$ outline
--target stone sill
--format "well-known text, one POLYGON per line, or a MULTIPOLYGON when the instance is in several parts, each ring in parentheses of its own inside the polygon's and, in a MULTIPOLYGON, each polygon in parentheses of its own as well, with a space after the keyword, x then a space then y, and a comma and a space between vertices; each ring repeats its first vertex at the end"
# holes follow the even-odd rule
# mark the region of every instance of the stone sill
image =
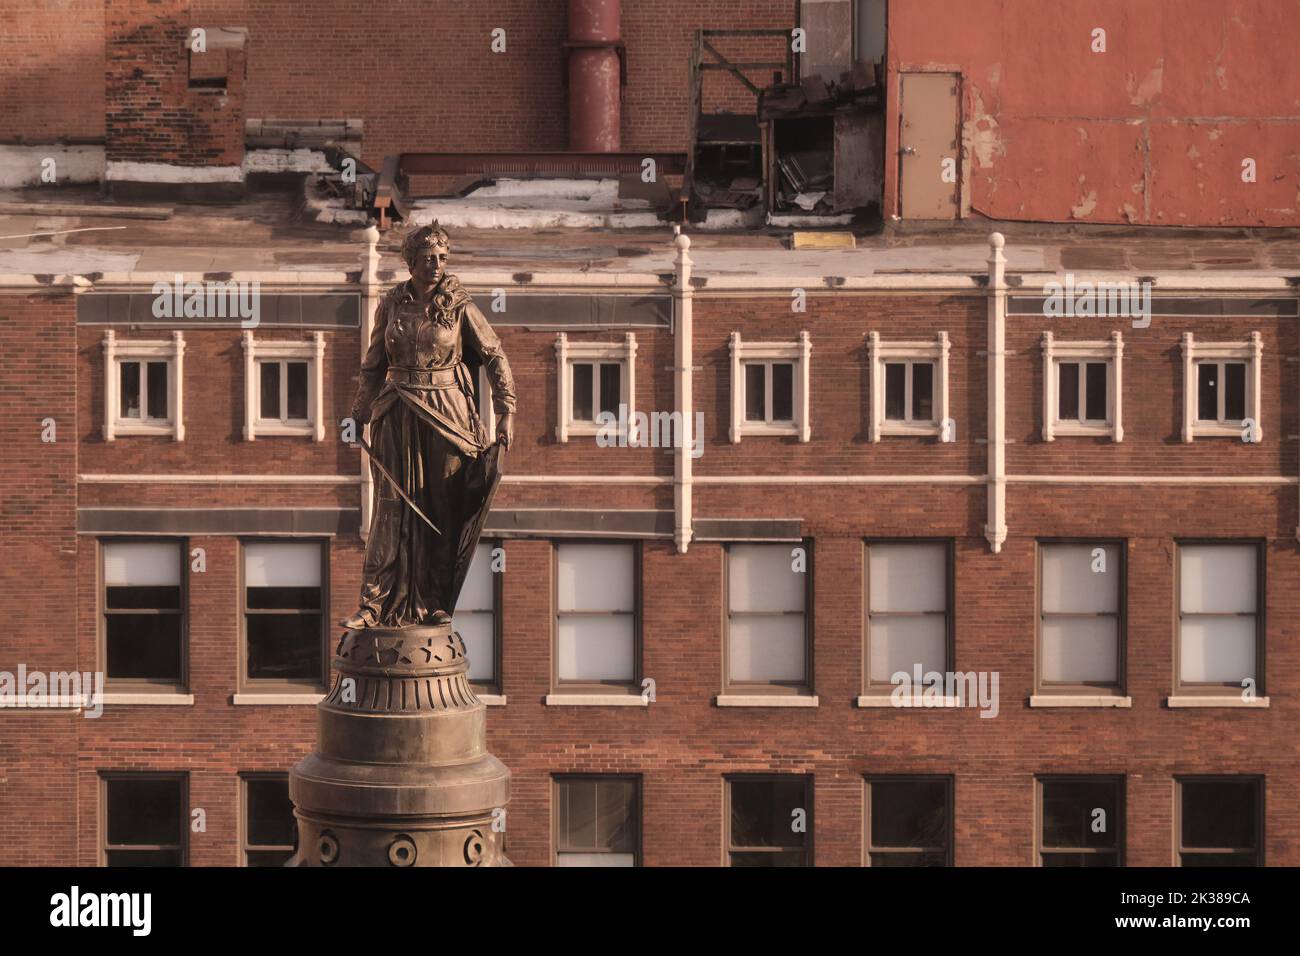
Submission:
POLYGON ((232 694, 231 703, 236 706, 255 705, 315 705, 326 697, 325 692, 309 691, 303 692, 288 692, 270 693, 247 692, 232 694))
POLYGON ((1245 700, 1238 695, 1211 696, 1189 695, 1172 695, 1166 698, 1166 705, 1170 708, 1228 708, 1251 709, 1266 709, 1270 707, 1270 700, 1267 696, 1256 698, 1252 700, 1245 700))
POLYGON ((942 697, 926 703, 920 697, 904 696, 900 702, 895 702, 890 694, 882 695, 862 695, 857 697, 856 706, 863 708, 924 709, 942 709, 957 708, 961 705, 959 699, 954 697, 942 697))
POLYGON ((195 701, 193 694, 181 693, 151 693, 109 692, 102 695, 102 702, 107 705, 185 706, 193 706, 195 701))
POLYGON ((75 711, 87 706, 87 699, 84 695, 68 696, 39 696, 30 698, 26 695, 20 695, 14 698, 0 698, 0 710, 18 710, 25 711, 48 710, 75 711))
POLYGON ((489 707, 500 706, 506 706, 507 702, 507 696, 503 694, 485 693, 480 693, 476 692, 475 695, 479 701, 489 707))
POLYGON ((815 708, 819 706, 819 700, 818 696, 794 695, 752 695, 720 694, 714 699, 717 707, 742 707, 815 708))
POLYGON ((1036 694, 1029 697, 1029 707, 1037 708, 1132 708, 1132 698, 1128 696, 1098 695, 1056 695, 1036 694))
POLYGON ((638 694, 596 694, 560 693, 546 695, 543 703, 547 706, 649 706, 649 701, 638 694))

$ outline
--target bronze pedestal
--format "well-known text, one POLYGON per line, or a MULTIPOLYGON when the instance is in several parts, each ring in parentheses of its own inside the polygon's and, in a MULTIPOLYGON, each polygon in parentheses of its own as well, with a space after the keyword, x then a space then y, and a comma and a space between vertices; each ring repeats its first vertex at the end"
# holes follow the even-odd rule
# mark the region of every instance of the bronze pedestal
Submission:
POLYGON ((470 689, 464 643, 449 625, 348 630, 339 642, 334 659, 336 678, 329 695, 318 705, 318 751, 298 763, 290 773, 290 792, 298 827, 298 850, 287 866, 481 866, 510 865, 503 852, 504 811, 509 799, 510 771, 485 748, 485 706, 470 689))

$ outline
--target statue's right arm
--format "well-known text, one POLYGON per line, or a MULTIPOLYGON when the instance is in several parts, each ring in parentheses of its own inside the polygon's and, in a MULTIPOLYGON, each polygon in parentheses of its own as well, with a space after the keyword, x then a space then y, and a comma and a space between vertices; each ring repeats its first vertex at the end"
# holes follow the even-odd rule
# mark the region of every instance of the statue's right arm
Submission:
POLYGON ((385 341, 385 331, 389 316, 389 301, 384 297, 377 308, 369 346, 359 371, 357 392, 351 410, 351 417, 360 425, 369 421, 371 404, 382 386, 388 369, 388 359, 385 341))

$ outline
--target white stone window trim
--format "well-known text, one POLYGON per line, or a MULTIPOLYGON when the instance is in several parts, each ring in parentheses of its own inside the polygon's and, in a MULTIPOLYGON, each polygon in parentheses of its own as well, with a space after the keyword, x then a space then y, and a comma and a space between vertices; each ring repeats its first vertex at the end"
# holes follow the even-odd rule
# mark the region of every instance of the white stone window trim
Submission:
POLYGON ((1262 339, 1260 332, 1252 331, 1246 343, 1217 342, 1197 342, 1191 331, 1182 334, 1181 346, 1183 361, 1184 393, 1182 438, 1184 443, 1191 443, 1196 437, 1227 437, 1242 438, 1244 425, 1240 422, 1211 422, 1198 420, 1198 363, 1202 361, 1225 361, 1244 362, 1246 367, 1245 417, 1254 421, 1256 441, 1262 441, 1264 433, 1260 419, 1261 399, 1262 339))
POLYGON ((740 443, 742 436, 797 436, 800 442, 809 442, 811 438, 810 411, 810 359, 811 345, 809 333, 805 330, 800 332, 797 341, 784 343, 762 342, 744 342, 739 331, 733 331, 730 336, 729 345, 731 363, 731 409, 730 440, 732 444, 740 443), (752 422, 745 419, 746 403, 744 365, 750 362, 788 362, 794 365, 793 375, 792 422, 752 422))
MULTIPOLYGON (((493 391, 489 374, 486 365, 480 365, 477 374, 478 379, 479 399, 477 411, 486 431, 487 444, 491 445, 496 440, 496 418, 493 401, 493 391)), ((483 700, 483 695, 478 696, 483 700)))
POLYGON ((242 337, 244 356, 244 440, 253 441, 259 437, 308 436, 319 443, 325 440, 323 371, 325 347, 324 332, 315 330, 310 341, 258 340, 251 330, 244 330, 242 337), (267 420, 260 417, 260 372, 258 365, 262 360, 279 361, 288 360, 305 361, 307 365, 307 404, 309 419, 300 422, 267 420))
MULTIPOLYGON (((598 362, 619 362, 623 368, 620 377, 620 404, 627 406, 627 422, 631 422, 634 414, 636 341, 634 333, 627 332, 622 342, 571 341, 565 333, 559 332, 555 342, 557 369, 559 373, 556 436, 558 441, 564 443, 572 436, 596 436, 603 427, 595 421, 576 421, 572 419, 572 368, 574 364, 598 362)), ((593 372, 594 381, 599 381, 598 372, 593 372)), ((620 427, 620 435, 626 431, 626 427, 620 427)), ((599 409, 593 409, 593 414, 599 414, 599 409)))
MULTIPOLYGON (((182 331, 174 330, 170 341, 162 340, 118 339, 113 328, 105 332, 102 346, 105 357, 105 414, 103 432, 105 442, 112 442, 119 436, 142 435, 170 435, 178 442, 184 440, 183 400, 183 360, 185 343, 182 331), (161 359, 168 363, 168 417, 166 421, 122 418, 120 414, 120 364, 124 361, 137 361, 144 363, 161 359)), ((147 388, 147 371, 141 367, 141 389, 147 388)))
POLYGON ((949 421, 949 365, 950 343, 946 330, 938 332, 933 341, 882 342, 877 331, 870 331, 867 344, 871 394, 870 399, 869 440, 875 444, 885 436, 944 436, 944 422, 949 421), (885 414, 886 364, 892 361, 930 361, 934 364, 933 391, 934 420, 930 423, 910 421, 894 421, 887 419, 885 414))
MULTIPOLYGON (((1061 341, 1056 339, 1051 331, 1045 331, 1042 338, 1044 397, 1042 438, 1046 442, 1051 442, 1058 436, 1109 436, 1116 444, 1123 441, 1122 410, 1122 375, 1123 343, 1121 331, 1112 331, 1110 341, 1061 341), (1058 419, 1059 362, 1093 362, 1104 361, 1107 366, 1107 417, 1105 422, 1087 422, 1058 419)), ((1082 371, 1079 379, 1085 380, 1082 371)))

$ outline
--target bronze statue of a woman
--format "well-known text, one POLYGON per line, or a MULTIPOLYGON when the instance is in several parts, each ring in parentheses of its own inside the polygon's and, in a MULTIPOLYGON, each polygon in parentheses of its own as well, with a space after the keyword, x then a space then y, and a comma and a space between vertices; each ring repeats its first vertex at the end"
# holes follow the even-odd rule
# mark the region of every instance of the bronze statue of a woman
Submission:
POLYGON ((498 337, 455 276, 445 271, 451 242, 437 222, 408 234, 401 248, 412 278, 389 291, 378 308, 370 344, 360 371, 358 390, 351 413, 357 424, 371 424, 371 464, 377 499, 366 550, 359 608, 343 625, 353 629, 449 623, 500 476, 501 454, 512 443, 515 396, 512 374, 498 337), (475 382, 480 365, 489 372, 498 439, 491 444, 477 410, 475 382))

